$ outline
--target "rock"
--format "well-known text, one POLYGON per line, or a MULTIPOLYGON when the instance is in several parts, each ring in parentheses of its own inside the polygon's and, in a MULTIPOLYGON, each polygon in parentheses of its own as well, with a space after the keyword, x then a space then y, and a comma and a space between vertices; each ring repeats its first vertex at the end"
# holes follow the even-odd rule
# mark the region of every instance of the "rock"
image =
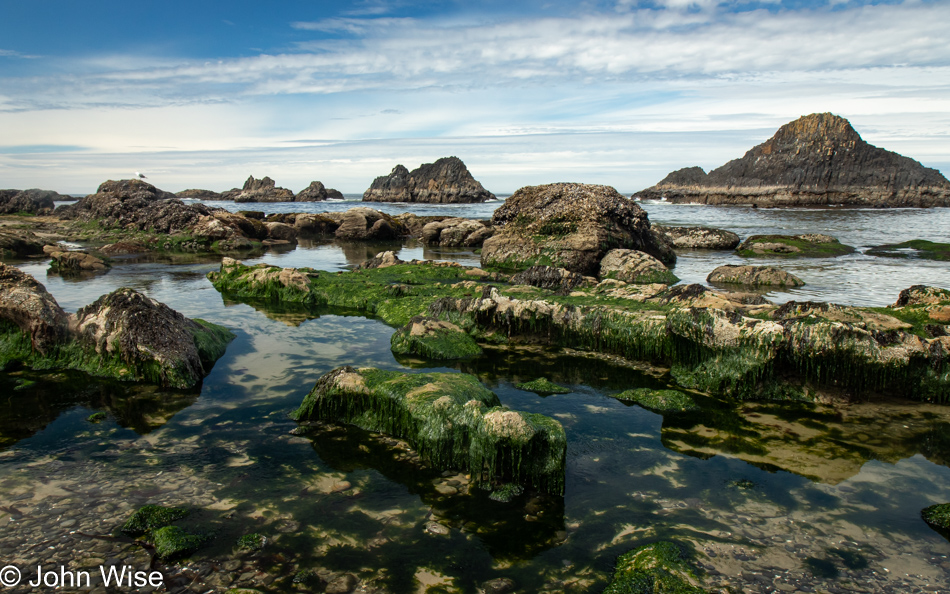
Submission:
POLYGON ((547 266, 533 266, 511 277, 510 282, 516 285, 520 284, 533 286, 566 294, 586 281, 585 276, 562 268, 547 266))
POLYGON ((557 266, 586 275, 596 275, 601 259, 610 249, 621 248, 643 250, 671 266, 676 260, 670 245, 653 233, 646 213, 638 205, 607 186, 562 183, 521 188, 496 210, 492 218, 495 234, 484 242, 481 258, 481 266, 520 269, 539 264, 557 266))
POLYGON ((496 578, 482 583, 482 588, 486 594, 508 594, 516 589, 516 583, 512 578, 496 578))
POLYGON ((261 179, 256 179, 252 176, 249 176, 241 190, 234 189, 223 194, 224 199, 233 199, 235 203, 268 202, 293 202, 295 197, 292 191, 281 187, 276 187, 275 181, 266 176, 261 179))
POLYGON ((456 157, 447 157, 430 164, 424 164, 410 173, 403 165, 397 165, 388 176, 377 177, 363 195, 363 201, 388 202, 452 203, 472 203, 495 199, 494 195, 484 189, 482 185, 474 179, 462 161, 456 157))
POLYGON ((207 540, 205 536, 190 534, 180 527, 172 525, 163 527, 153 531, 148 539, 154 545, 156 554, 159 559, 170 561, 188 556, 198 550, 207 540))
POLYGON ((950 503, 943 503, 924 508, 921 512, 921 517, 930 527, 943 532, 950 532, 950 503))
POLYGON ((444 536, 449 534, 450 532, 449 528, 437 522, 431 521, 426 523, 425 531, 429 534, 440 536, 444 536))
POLYGON ((36 214, 47 214, 52 212, 54 208, 54 201, 74 200, 69 196, 64 196, 54 191, 34 189, 20 191, 14 190, 0 190, 0 214, 15 214, 19 213, 36 214))
POLYGON ((642 251, 626 249, 613 249, 608 252, 601 261, 599 274, 600 278, 615 279, 630 283, 647 284, 659 283, 664 284, 675 284, 679 279, 661 262, 652 256, 642 251))
POLYGON ((347 573, 336 577, 329 581, 324 592, 327 594, 347 594, 353 591, 359 580, 354 575, 347 573))
POLYGON ((44 243, 32 232, 20 229, 5 228, 0 228, 0 258, 24 258, 33 255, 38 255, 44 253, 44 243))
POLYGON ((835 257, 849 254, 855 251, 853 247, 842 244, 835 238, 827 235, 819 234, 804 234, 800 235, 754 235, 749 237, 736 248, 736 254, 745 257, 767 257, 771 256, 788 257, 807 257, 811 258, 830 257, 835 257))
POLYGON ((679 412, 695 410, 699 408, 695 401, 689 394, 676 390, 654 390, 647 388, 638 388, 625 391, 615 396, 618 400, 633 402, 649 410, 656 412, 679 412))
POLYGON ((672 202, 695 202, 709 204, 750 204, 760 206, 796 206, 839 205, 885 207, 917 207, 950 206, 950 182, 937 170, 925 167, 911 159, 865 143, 846 119, 827 113, 805 116, 781 127, 771 139, 751 149, 744 156, 706 174, 696 167, 673 172, 658 184, 635 195, 642 199, 666 199, 672 202))
POLYGON ((78 251, 55 251, 49 255, 52 259, 50 269, 61 273, 73 271, 103 271, 109 268, 109 265, 101 259, 84 252, 78 251))
POLYGON ((696 570, 680 546, 670 541, 661 541, 639 547, 620 556, 617 560, 614 574, 611 583, 603 590, 603 594, 702 594, 706 591, 695 586, 693 581, 696 570))
POLYGON ((174 193, 176 197, 182 199, 189 199, 211 201, 219 201, 228 199, 223 194, 209 190, 203 189, 188 189, 174 193))
POLYGON ((115 359, 130 367, 133 378, 176 388, 190 388, 199 382, 210 370, 216 360, 221 356, 234 335, 222 327, 189 319, 169 307, 130 288, 121 288, 78 310, 73 326, 81 341, 91 347, 100 356, 106 359, 115 359))
POLYGON ((147 252, 148 248, 144 245, 138 242, 130 241, 122 241, 111 244, 107 244, 97 251, 107 255, 112 255, 131 254, 147 252))
POLYGON ((307 202, 324 201, 328 199, 344 199, 343 195, 339 190, 325 188, 324 184, 319 181, 312 181, 309 186, 296 195, 294 202, 307 202))
POLYGON ((395 216, 394 218, 404 224, 409 231, 410 235, 414 237, 422 237, 422 231, 427 224, 434 222, 442 221, 454 217, 442 216, 422 216, 409 212, 405 212, 395 216))
POLYGON ((63 219, 84 221, 99 220, 104 226, 148 230, 163 234, 191 229, 198 221, 200 217, 211 215, 213 210, 202 204, 185 205, 172 194, 161 190, 141 180, 127 180, 113 181, 109 180, 100 185, 96 194, 89 195, 81 199, 74 204, 61 206, 56 211, 56 215, 63 219))
POLYGON ((407 234, 407 229, 398 221, 389 215, 366 207, 354 207, 345 212, 341 223, 335 232, 335 236, 339 239, 350 240, 389 240, 398 238, 407 234))
POLYGON ((521 390, 530 391, 543 396, 554 394, 566 394, 571 392, 572 390, 554 383, 548 380, 544 376, 528 382, 519 383, 514 386, 521 390))
POLYGON ((729 231, 705 227, 682 227, 653 225, 652 229, 668 239, 676 249, 699 249, 732 250, 741 243, 738 235, 729 231))
POLYGON ((725 265, 716 268, 707 276, 707 282, 716 283, 737 284, 751 286, 764 286, 795 287, 802 286, 806 283, 793 274, 775 267, 763 266, 725 265))
POLYGON ((426 461, 437 469, 486 469, 473 474, 473 482, 479 485, 502 479, 520 484, 528 484, 539 490, 559 495, 563 493, 566 446, 566 438, 561 423, 542 415, 509 410, 501 406, 497 396, 485 388, 474 376, 462 373, 406 373, 369 368, 356 369, 348 366, 337 368, 320 378, 294 415, 299 422, 320 420, 357 425, 365 430, 379 432, 407 441, 426 461))
POLYGON ((475 220, 459 218, 448 218, 438 221, 434 221, 427 224, 421 229, 421 238, 423 243, 427 245, 439 245, 445 247, 479 247, 492 234, 492 230, 480 222, 475 220))
POLYGON ((875 246, 867 250, 867 254, 876 256, 898 258, 915 258, 944 261, 950 261, 950 243, 940 243, 923 240, 912 240, 900 243, 875 246))
POLYGON ((300 233, 325 236, 334 234, 342 222, 342 215, 338 219, 328 214, 314 214, 303 213, 297 214, 293 223, 300 233))
POLYGON ((397 330, 391 337, 391 348, 394 353, 405 355, 417 355, 432 359, 445 360, 466 358, 482 354, 482 350, 471 336, 454 324, 433 318, 421 316, 414 316, 407 325, 397 330))
POLYGON ((236 213, 249 219, 264 221, 265 217, 265 213, 262 211, 257 211, 241 210, 236 213))
POLYGON ((384 268, 405 263, 401 259, 400 260, 392 250, 379 253, 374 257, 364 262, 357 266, 357 270, 363 270, 379 268, 384 268))
MULTIPOLYGON (((46 355, 54 345, 64 342, 67 338, 69 321, 68 317, 45 287, 31 276, 14 267, 0 263, 0 320, 5 324, 11 324, 29 337, 31 349, 46 355)), ((0 350, 0 368, 5 367, 6 357, 0 350)))
POLYGON ((297 229, 293 226, 282 223, 269 222, 265 224, 267 231, 267 235, 269 239, 273 239, 289 241, 296 241, 297 233, 297 229))

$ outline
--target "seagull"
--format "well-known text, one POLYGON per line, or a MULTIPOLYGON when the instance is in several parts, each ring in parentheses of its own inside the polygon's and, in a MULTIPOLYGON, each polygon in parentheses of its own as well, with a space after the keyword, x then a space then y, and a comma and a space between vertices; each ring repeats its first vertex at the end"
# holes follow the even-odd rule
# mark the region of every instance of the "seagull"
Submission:
POLYGON ((139 172, 136 171, 135 174, 137 178, 142 179, 147 179, 147 177, 143 174, 139 172))

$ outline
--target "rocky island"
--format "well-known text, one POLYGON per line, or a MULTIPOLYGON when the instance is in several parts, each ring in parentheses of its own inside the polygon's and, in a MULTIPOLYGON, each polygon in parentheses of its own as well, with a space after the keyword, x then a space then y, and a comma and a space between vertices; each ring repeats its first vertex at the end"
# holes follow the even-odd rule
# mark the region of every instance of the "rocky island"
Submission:
POLYGON ((363 195, 363 201, 384 202, 449 203, 472 203, 495 199, 494 195, 486 190, 471 174, 461 159, 453 156, 439 159, 433 163, 424 164, 411 172, 401 164, 396 166, 389 175, 377 177, 363 195))
POLYGON ((846 119, 829 113, 806 115, 781 127, 772 138, 748 151, 745 155, 707 173, 699 167, 689 167, 672 172, 657 184, 633 195, 641 199, 663 199, 676 203, 698 203, 715 205, 804 206, 923 207, 950 206, 950 182, 937 170, 925 167, 915 160, 869 144, 863 140, 846 119))

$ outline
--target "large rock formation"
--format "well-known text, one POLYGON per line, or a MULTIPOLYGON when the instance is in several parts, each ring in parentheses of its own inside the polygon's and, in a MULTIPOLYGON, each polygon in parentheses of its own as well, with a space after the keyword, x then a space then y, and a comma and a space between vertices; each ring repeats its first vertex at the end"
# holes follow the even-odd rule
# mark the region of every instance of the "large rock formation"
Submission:
POLYGON ((807 115, 781 127, 771 139, 751 149, 744 156, 706 174, 698 166, 672 172, 658 184, 634 195, 643 199, 666 199, 672 202, 689 202, 711 204, 750 204, 762 206, 799 206, 842 205, 888 207, 917 207, 950 206, 950 182, 941 173, 907 157, 873 146, 863 141, 847 120, 829 113, 807 115))
POLYGON ((18 213, 39 214, 46 214, 52 212, 54 208, 54 201, 74 200, 69 196, 64 196, 53 191, 37 189, 27 190, 0 190, 0 214, 14 214, 18 213))
POLYGON ((670 265, 675 264, 675 255, 670 245, 652 231, 646 212, 634 202, 621 195, 613 187, 570 183, 522 187, 496 210, 491 221, 496 233, 484 242, 481 258, 482 265, 513 269, 521 269, 540 264, 560 267, 591 276, 598 274, 600 261, 609 250, 619 248, 643 251, 670 265))
POLYGON ((494 195, 483 188, 481 184, 474 179, 462 161, 454 156, 440 159, 430 164, 424 164, 410 173, 403 165, 397 165, 388 176, 377 177, 363 195, 363 201, 390 202, 455 203, 472 203, 495 199, 494 195))
POLYGON ((318 181, 312 181, 309 186, 297 194, 294 201, 299 202, 306 202, 323 201, 329 199, 343 199, 344 197, 340 191, 332 188, 326 188, 322 182, 318 181))
POLYGON ((223 194, 224 199, 232 199, 237 203, 264 202, 293 202, 295 199, 294 193, 286 188, 276 187, 275 181, 266 176, 261 179, 256 179, 252 176, 249 176, 242 189, 233 189, 223 194))

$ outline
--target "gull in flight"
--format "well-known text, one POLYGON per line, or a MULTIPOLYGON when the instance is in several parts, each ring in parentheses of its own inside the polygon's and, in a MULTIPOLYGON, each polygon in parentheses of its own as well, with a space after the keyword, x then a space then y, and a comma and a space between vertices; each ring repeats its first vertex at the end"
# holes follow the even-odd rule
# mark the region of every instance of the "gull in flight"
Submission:
POLYGON ((142 179, 147 179, 147 177, 143 174, 137 171, 136 170, 135 174, 137 178, 142 179))

